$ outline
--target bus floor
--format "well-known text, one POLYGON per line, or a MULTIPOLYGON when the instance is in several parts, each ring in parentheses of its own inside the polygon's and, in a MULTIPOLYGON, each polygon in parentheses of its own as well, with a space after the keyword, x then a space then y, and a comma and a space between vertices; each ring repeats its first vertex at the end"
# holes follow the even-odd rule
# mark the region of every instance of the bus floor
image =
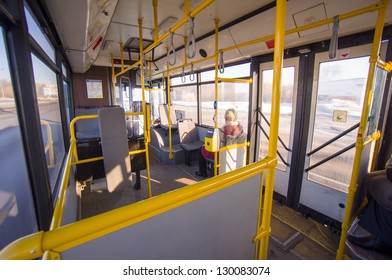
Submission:
MULTIPOLYGON (((303 259, 307 260, 322 259, 335 259, 335 255, 339 242, 339 235, 326 227, 309 218, 303 216, 302 214, 291 209, 274 201, 271 222, 271 233, 268 252, 268 259, 289 259, 298 260, 303 259)), ((105 179, 98 179, 92 183, 88 183, 81 192, 80 217, 82 219, 86 218, 148 198, 147 177, 147 173, 145 169, 141 173, 141 190, 136 190, 131 187, 120 189, 110 193, 105 189, 105 179)), ((198 168, 197 161, 193 161, 190 166, 183 164, 174 166, 164 165, 159 162, 156 158, 150 155, 150 172, 152 195, 154 196, 195 183, 203 179, 194 175, 198 168)))

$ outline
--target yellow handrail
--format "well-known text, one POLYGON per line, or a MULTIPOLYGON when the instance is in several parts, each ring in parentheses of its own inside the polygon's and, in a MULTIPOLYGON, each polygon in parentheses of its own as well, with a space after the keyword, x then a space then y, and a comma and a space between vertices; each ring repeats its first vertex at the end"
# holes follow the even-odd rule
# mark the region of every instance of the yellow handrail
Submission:
POLYGON ((389 73, 390 72, 392 71, 392 62, 386 62, 379 60, 378 59, 377 65, 389 73))
MULTIPOLYGON (((50 226, 50 230, 53 230, 61 226, 64 209, 66 201, 66 193, 68 189, 69 178, 71 169, 72 156, 72 152, 71 152, 76 144, 74 141, 72 141, 68 152, 67 157, 65 164, 65 170, 62 174, 59 193, 55 206, 53 214, 52 221, 50 226)), ((60 254, 56 252, 49 251, 48 250, 44 256, 44 259, 60 259, 60 254)))
MULTIPOLYGON (((274 65, 273 69, 274 73, 272 89, 271 112, 271 116, 270 135, 268 151, 268 157, 276 159, 277 157, 278 131, 279 127, 280 107, 281 74, 283 65, 284 41, 285 36, 286 0, 278 0, 276 7, 276 20, 274 58, 274 65)), ((275 168, 271 168, 267 170, 265 193, 264 198, 264 203, 262 220, 262 224, 258 232, 258 237, 260 240, 260 252, 259 259, 267 259, 268 246, 271 218, 273 194, 274 188, 275 168)))
POLYGON ((229 78, 218 77, 218 81, 222 82, 239 83, 247 83, 252 84, 252 78, 248 79, 229 78))
MULTIPOLYGON (((145 98, 145 91, 144 87, 145 81, 145 68, 144 70, 145 60, 144 62, 145 57, 143 54, 143 44, 142 40, 139 40, 139 46, 140 50, 139 55, 141 58, 142 63, 141 64, 141 68, 142 100, 142 113, 145 119, 144 122, 144 131, 145 151, 146 169, 147 173, 148 195, 150 197, 152 197, 152 193, 150 175, 149 151, 148 143, 149 141, 149 132, 150 128, 149 121, 150 117, 147 113, 145 98)), ((143 38, 142 27, 142 18, 138 18, 139 28, 139 38, 143 38)))
POLYGON ((340 238, 339 247, 336 255, 336 259, 343 259, 345 250, 345 245, 347 237, 347 232, 352 220, 352 208, 357 187, 358 180, 361 160, 363 151, 366 128, 370 106, 373 94, 372 90, 374 77, 377 64, 383 29, 386 13, 390 0, 384 0, 372 6, 378 6, 379 9, 372 46, 372 50, 370 59, 368 76, 367 81, 364 101, 362 109, 361 119, 357 134, 357 139, 355 149, 355 155, 352 170, 352 174, 349 186, 344 218, 342 226, 342 230, 340 238))
MULTIPOLYGON (((169 145, 169 154, 168 156, 170 160, 174 159, 173 151, 172 146, 172 131, 171 112, 171 108, 170 110, 171 104, 171 93, 170 74, 170 64, 168 60, 167 59, 166 65, 167 71, 166 69, 167 81, 167 87, 166 85, 167 92, 167 96, 168 116, 168 125, 169 145)), ((166 50, 167 54, 169 54, 169 50, 167 47, 166 50)))
MULTIPOLYGON (((150 178, 149 155, 148 150, 148 144, 150 140, 149 125, 145 126, 145 131, 144 129, 145 137, 145 149, 132 151, 129 152, 129 155, 132 155, 145 152, 146 156, 146 166, 147 174, 148 194, 150 198, 152 195, 151 185, 150 178)), ((97 114, 93 115, 86 115, 75 117, 70 123, 70 128, 71 144, 75 142, 76 143, 75 124, 78 120, 98 118, 97 114)), ((71 162, 71 166, 72 165, 91 162, 101 160, 104 158, 102 156, 83 160, 79 160, 77 150, 76 144, 75 145, 71 145, 72 149, 71 151, 73 155, 74 161, 71 162)), ((144 115, 144 112, 126 112, 124 116, 139 115, 144 115)), ((145 122, 149 124, 148 117, 145 122)))
POLYGON ((233 149, 235 149, 243 147, 248 147, 250 146, 250 142, 245 142, 243 143, 233 144, 222 147, 219 150, 219 152, 227 151, 233 149))
POLYGON ((33 234, 19 239, 11 243, 0 252, 0 259, 33 259, 41 257, 45 251, 52 251, 60 253, 87 242, 132 225, 152 217, 181 206, 224 189, 232 185, 262 173, 264 169, 274 168, 277 160, 267 157, 260 161, 227 173, 197 183, 192 185, 145 200, 119 208, 88 218, 84 219, 68 225, 62 226, 46 232, 42 231, 33 234))
MULTIPOLYGON (((214 20, 215 26, 215 54, 214 52, 215 63, 214 74, 215 72, 214 88, 215 92, 214 99, 214 129, 218 128, 218 88, 219 90, 218 83, 218 71, 219 65, 218 67, 219 45, 219 27, 218 29, 219 23, 219 18, 215 18, 214 20)), ((218 173, 219 161, 218 157, 218 153, 216 150, 214 153, 214 175, 215 177, 218 173)))
MULTIPOLYGON (((246 147, 246 148, 250 146, 250 142, 245 142, 243 143, 233 144, 221 147, 216 153, 217 155, 221 152, 228 151, 239 148, 246 147)), ((221 167, 221 163, 219 162, 216 163, 216 165, 214 161, 214 169, 216 166, 217 170, 221 167)), ((218 160, 220 160, 219 157, 218 158, 217 156, 218 160)), ((215 157, 214 160, 216 160, 215 157)))

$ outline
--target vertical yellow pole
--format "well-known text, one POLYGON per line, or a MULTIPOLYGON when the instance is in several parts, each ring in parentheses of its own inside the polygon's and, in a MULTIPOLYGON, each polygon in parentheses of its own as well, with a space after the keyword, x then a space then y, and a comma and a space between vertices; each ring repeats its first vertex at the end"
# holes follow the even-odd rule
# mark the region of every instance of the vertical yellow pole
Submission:
POLYGON ((187 19, 188 15, 190 12, 190 0, 185 0, 184 5, 185 3, 184 8, 184 18, 187 19))
POLYGON ((158 39, 158 13, 157 9, 158 5, 158 0, 152 0, 153 4, 154 14, 154 41, 157 41, 158 39))
POLYGON ((112 79, 113 95, 113 105, 116 105, 116 80, 114 66, 114 56, 112 52, 111 54, 112 70, 112 79))
POLYGON ((336 259, 343 259, 344 255, 345 245, 347 237, 347 232, 352 221, 352 207, 357 187, 360 166, 364 144, 368 116, 373 93, 372 91, 374 78, 377 64, 385 17, 390 0, 386 0, 384 1, 380 1, 380 8, 378 12, 378 16, 375 31, 372 47, 372 52, 371 54, 365 95, 360 124, 358 129, 355 155, 352 170, 352 174, 348 191, 348 196, 346 204, 345 212, 339 246, 336 257, 336 259))
MULTIPOLYGON (((219 40, 219 30, 218 25, 220 20, 217 18, 214 19, 215 25, 215 100, 214 107, 215 105, 214 120, 214 128, 218 128, 218 77, 218 70, 219 40)), ((219 164, 218 159, 218 151, 214 152, 214 176, 216 176, 218 172, 218 168, 219 164)))
MULTIPOLYGON (((278 129, 279 127, 280 103, 281 75, 283 62, 284 44, 285 28, 286 6, 286 0, 277 0, 276 11, 275 47, 274 48, 274 61, 272 94, 271 115, 270 138, 268 152, 268 157, 273 158, 277 158, 278 129)), ((275 166, 273 166, 266 169, 266 188, 264 198, 264 203, 261 229, 266 232, 270 230, 271 216, 275 174, 275 166)), ((266 234, 261 237, 260 259, 266 259, 267 257, 269 234, 266 234)))
POLYGON ((124 64, 123 49, 123 43, 121 40, 120 45, 120 50, 121 66, 121 70, 123 73, 124 69, 124 64))
POLYGON ((144 117, 145 115, 144 126, 144 134, 145 150, 147 175, 148 189, 148 196, 152 198, 152 194, 150 178, 150 171, 149 154, 148 137, 149 133, 148 131, 149 129, 148 124, 149 122, 145 113, 146 112, 145 93, 145 87, 144 83, 145 83, 144 71, 145 71, 144 67, 145 63, 144 62, 143 47, 143 43, 141 39, 143 38, 142 27, 142 18, 138 18, 139 30, 139 36, 140 40, 139 46, 140 50, 139 51, 141 63, 140 62, 141 72, 141 78, 142 100, 142 112, 144 117))
MULTIPOLYGON (((167 95, 168 111, 168 119, 169 137, 169 159, 173 159, 174 157, 172 150, 172 136, 171 117, 170 107, 171 105, 171 95, 170 90, 171 92, 170 81, 170 66, 168 61, 168 59, 166 64, 167 66, 167 89, 168 97, 167 95)), ((167 47, 166 50, 167 54, 169 53, 169 49, 167 47)))

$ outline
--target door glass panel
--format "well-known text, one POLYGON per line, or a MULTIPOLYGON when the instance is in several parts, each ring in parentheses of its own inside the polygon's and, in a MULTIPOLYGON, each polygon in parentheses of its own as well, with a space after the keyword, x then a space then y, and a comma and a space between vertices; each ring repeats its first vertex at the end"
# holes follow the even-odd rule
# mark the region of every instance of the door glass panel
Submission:
MULTIPOLYGON (((131 93, 132 91, 131 97, 130 95, 131 112, 141 112, 143 111, 142 102, 143 97, 142 92, 143 92, 141 88, 132 88, 131 93)), ((130 121, 131 119, 133 129, 132 136, 138 136, 143 134, 144 132, 144 116, 142 115, 134 115, 129 117, 130 121)), ((149 104, 150 96, 149 91, 145 90, 144 92, 145 102, 149 104)))
MULTIPOLYGON (((360 122, 363 100, 364 96, 369 65, 369 57, 360 57, 351 59, 323 62, 319 64, 319 76, 317 94, 317 101, 312 146, 313 150, 356 124, 360 122)), ((308 179, 331 188, 342 191, 347 193, 350 180, 355 149, 351 149, 313 169, 308 172, 308 179)), ((324 159, 338 152, 356 142, 356 136, 357 128, 338 140, 310 156, 310 167, 324 159)))
MULTIPOLYGON (((279 127, 279 136, 282 141, 278 141, 278 151, 285 162, 289 163, 289 154, 284 146, 289 147, 292 117, 292 106, 294 93, 295 71, 295 67, 284 67, 282 70, 281 99, 279 127)), ((268 146, 270 131, 269 123, 271 123, 271 108, 272 92, 273 70, 265 70, 261 72, 262 78, 262 101, 261 110, 268 122, 261 117, 261 125, 265 133, 260 132, 261 137, 260 138, 259 160, 267 156, 268 152, 268 146)), ((278 161, 277 168, 284 171, 286 170, 286 166, 278 155, 278 161)))
POLYGON ((151 109, 151 118, 154 122, 155 121, 159 119, 159 105, 164 103, 164 89, 162 89, 154 88, 154 89, 149 91, 149 97, 151 109))
POLYGON ((379 118, 380 117, 380 113, 382 98, 384 92, 386 79, 387 77, 387 72, 383 69, 379 67, 377 67, 373 84, 373 93, 372 97, 371 108, 369 112, 368 124, 367 135, 369 136, 376 132, 379 118))
POLYGON ((13 241, 23 236, 28 235, 38 230, 30 183, 27 169, 23 143, 20 129, 12 84, 5 45, 3 29, 0 26, 0 129, 0 179, 0 250, 13 241))
POLYGON ((116 100, 116 104, 122 107, 123 107, 125 112, 129 112, 131 110, 130 105, 130 82, 129 78, 125 77, 121 77, 120 80, 120 84, 119 95, 116 100))

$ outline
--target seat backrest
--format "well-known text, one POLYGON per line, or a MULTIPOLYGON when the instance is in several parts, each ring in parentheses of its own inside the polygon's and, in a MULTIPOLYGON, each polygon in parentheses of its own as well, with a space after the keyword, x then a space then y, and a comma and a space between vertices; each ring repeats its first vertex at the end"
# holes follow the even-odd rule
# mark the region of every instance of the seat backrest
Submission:
POLYGON ((224 142, 224 146, 228 146, 229 145, 245 143, 247 138, 247 134, 245 133, 241 133, 241 134, 237 136, 227 135, 225 138, 224 142))
POLYGON ((180 143, 184 143, 185 144, 197 141, 199 141, 197 128, 196 127, 194 122, 190 119, 184 119, 186 120, 179 121, 178 124, 178 130, 180 139, 180 143))
MULTIPOLYGON (((166 104, 161 104, 159 105, 159 109, 160 121, 162 126, 167 127, 169 123, 168 105, 166 104)), ((177 123, 176 114, 174 109, 173 106, 170 106, 170 113, 171 125, 177 125, 177 123)))
MULTIPOLYGON (((75 124, 75 129, 76 139, 80 140, 85 139, 99 138, 100 134, 99 123, 97 118, 94 118, 90 119, 84 119, 78 120, 75 124)), ((75 117, 86 115, 94 115, 98 114, 98 108, 94 107, 95 108, 84 108, 80 107, 82 108, 75 108, 75 117)))
POLYGON ((98 113, 98 117, 100 128, 102 152, 106 177, 107 187, 109 192, 112 192, 120 187, 130 187, 132 182, 130 157, 129 155, 128 140, 126 135, 125 114, 123 107, 108 107, 99 109, 98 113))
POLYGON ((164 104, 160 104, 158 107, 159 112, 160 124, 162 125, 166 125, 164 126, 168 125, 168 116, 167 111, 164 104))
MULTIPOLYGON (((222 174, 237 169, 246 165, 247 151, 247 145, 242 147, 236 148, 220 152, 219 155, 220 162, 219 173, 222 174)), ((226 141, 226 146, 237 144, 245 143, 247 138, 247 134, 243 133, 238 136, 226 136, 225 143, 226 141)))

